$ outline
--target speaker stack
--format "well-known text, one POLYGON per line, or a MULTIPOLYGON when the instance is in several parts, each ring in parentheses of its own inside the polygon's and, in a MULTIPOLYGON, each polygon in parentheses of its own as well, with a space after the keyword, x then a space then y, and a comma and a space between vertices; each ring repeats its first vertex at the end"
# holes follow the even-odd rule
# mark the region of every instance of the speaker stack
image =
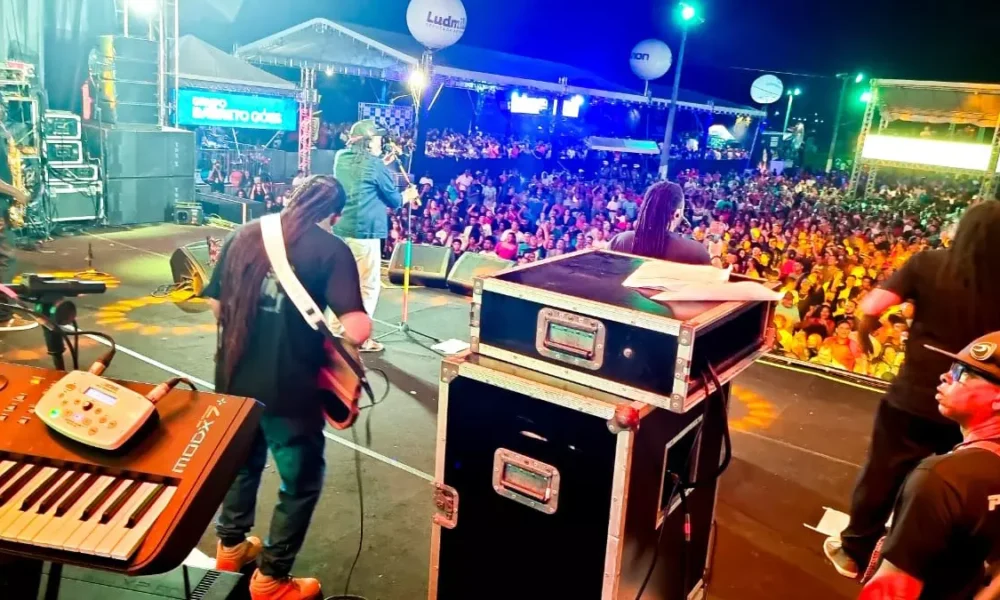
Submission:
POLYGON ((83 147, 81 121, 79 116, 69 112, 49 110, 45 112, 42 123, 44 145, 43 150, 47 165, 47 178, 51 220, 55 223, 82 222, 98 220, 103 216, 104 202, 104 190, 99 180, 97 164, 87 161, 83 147))
POLYGON ((102 123, 111 124, 125 123, 154 125, 158 124, 158 47, 157 42, 144 39, 120 36, 105 35, 98 38, 98 43, 91 60, 91 77, 96 87, 96 116, 102 123))

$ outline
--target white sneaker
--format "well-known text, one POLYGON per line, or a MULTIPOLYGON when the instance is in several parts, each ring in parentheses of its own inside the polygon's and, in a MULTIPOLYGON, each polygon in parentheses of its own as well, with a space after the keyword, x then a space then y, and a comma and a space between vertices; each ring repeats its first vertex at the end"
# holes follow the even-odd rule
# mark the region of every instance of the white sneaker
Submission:
POLYGON ((371 353, 380 352, 384 350, 384 345, 370 338, 364 342, 358 350, 365 353, 371 353))
POLYGON ((32 319, 26 318, 20 315, 15 315, 5 322, 0 323, 0 332, 10 332, 30 330, 38 326, 38 322, 32 319))

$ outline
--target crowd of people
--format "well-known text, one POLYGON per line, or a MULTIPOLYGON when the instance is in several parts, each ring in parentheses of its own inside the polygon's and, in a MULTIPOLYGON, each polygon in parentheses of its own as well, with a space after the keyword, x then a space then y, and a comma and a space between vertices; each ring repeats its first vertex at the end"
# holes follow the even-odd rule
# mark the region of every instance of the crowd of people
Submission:
MULTIPOLYGON (((967 206, 976 201, 971 182, 955 179, 903 179, 881 188, 875 196, 858 201, 844 197, 844 176, 817 178, 807 175, 792 177, 758 173, 725 175, 685 172, 678 179, 686 192, 685 222, 677 231, 705 245, 715 265, 745 276, 779 282, 784 295, 774 317, 778 338, 775 352, 784 357, 891 381, 904 359, 913 306, 907 303, 883 317, 882 327, 866 341, 858 339, 860 300, 917 251, 949 244, 949 228, 967 206)), ((615 235, 635 228, 644 189, 649 185, 652 174, 627 180, 587 179, 568 173, 546 173, 526 178, 515 172, 465 172, 448 182, 421 181, 421 206, 411 213, 414 242, 450 247, 456 258, 466 252, 489 254, 521 264, 576 250, 608 247, 615 235)), ((399 210, 391 216, 391 231, 384 250, 387 256, 407 232, 407 213, 399 210)))

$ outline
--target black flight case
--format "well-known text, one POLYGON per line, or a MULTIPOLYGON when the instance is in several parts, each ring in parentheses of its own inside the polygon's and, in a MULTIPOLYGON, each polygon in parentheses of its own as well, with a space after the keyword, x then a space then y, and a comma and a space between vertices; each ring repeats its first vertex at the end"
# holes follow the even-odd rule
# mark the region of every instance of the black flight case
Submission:
POLYGON ((508 270, 476 282, 472 318, 473 353, 443 360, 440 383, 435 479, 440 489, 451 492, 437 497, 438 511, 432 533, 429 590, 430 600, 509 599, 633 600, 647 578, 643 600, 683 600, 704 596, 711 564, 717 472, 723 459, 729 381, 765 350, 773 302, 686 303, 664 306, 620 285, 645 259, 598 250, 574 254, 508 270), (682 495, 680 481, 700 483, 682 495))

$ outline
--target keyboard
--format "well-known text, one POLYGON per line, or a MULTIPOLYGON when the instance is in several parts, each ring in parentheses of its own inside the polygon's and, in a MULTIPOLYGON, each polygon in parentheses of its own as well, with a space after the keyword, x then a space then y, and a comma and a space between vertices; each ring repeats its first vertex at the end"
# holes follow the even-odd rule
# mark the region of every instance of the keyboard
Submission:
MULTIPOLYGON (((136 575, 162 573, 177 567, 194 547, 212 519, 257 432, 262 406, 254 400, 175 388, 156 404, 157 416, 119 451, 109 452, 86 446, 52 431, 34 415, 35 404, 48 387, 65 374, 57 371, 0 362, 0 553, 17 555, 136 575)), ((134 382, 118 382, 145 395, 154 385, 134 382)), ((93 427, 114 426, 94 415, 93 427)))

